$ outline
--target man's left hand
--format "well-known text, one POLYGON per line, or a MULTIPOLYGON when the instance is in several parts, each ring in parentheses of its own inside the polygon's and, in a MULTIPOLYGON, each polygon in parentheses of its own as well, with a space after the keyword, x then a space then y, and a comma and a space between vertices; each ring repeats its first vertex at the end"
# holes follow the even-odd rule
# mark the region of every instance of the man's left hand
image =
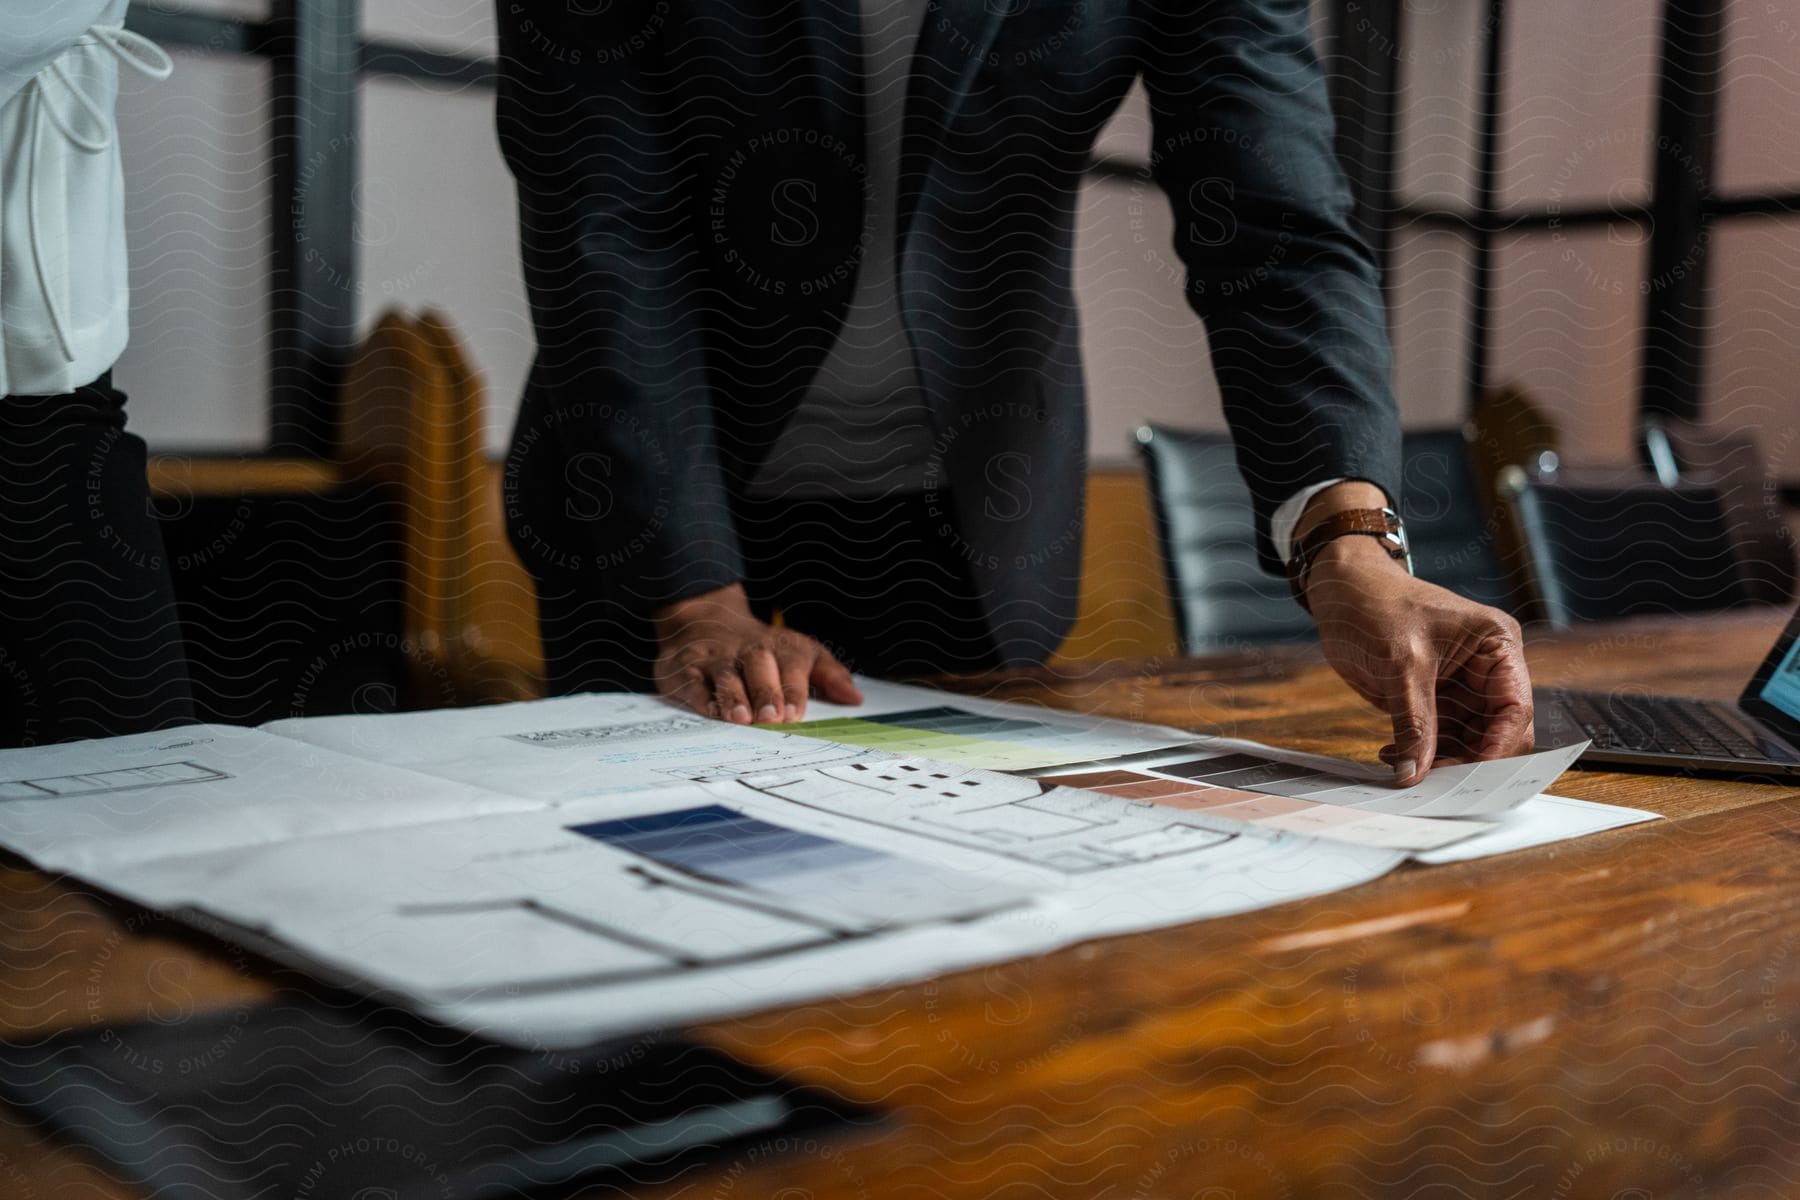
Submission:
POLYGON ((1394 740, 1380 754, 1393 769, 1397 786, 1417 784, 1431 767, 1526 753, 1534 746, 1532 697, 1518 622, 1508 615, 1411 576, 1373 537, 1352 535, 1337 538, 1320 549, 1306 577, 1307 599, 1317 622, 1326 659, 1358 694, 1391 716, 1394 740))

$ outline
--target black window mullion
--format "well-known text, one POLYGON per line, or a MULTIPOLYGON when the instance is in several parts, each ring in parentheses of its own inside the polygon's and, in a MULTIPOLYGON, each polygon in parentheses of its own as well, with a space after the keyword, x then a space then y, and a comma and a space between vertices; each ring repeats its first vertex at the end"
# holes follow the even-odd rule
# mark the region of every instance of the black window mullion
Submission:
POLYGON ((1696 420, 1701 413, 1702 375, 1708 315, 1706 256, 1710 219, 1709 210, 1721 70, 1722 0, 1666 0, 1663 15, 1652 200, 1655 215, 1647 261, 1639 419, 1650 422, 1662 417, 1696 420))
POLYGON ((332 450, 335 426, 334 399, 355 336, 357 280, 352 216, 358 144, 358 74, 362 59, 356 0, 275 0, 265 48, 272 60, 272 148, 274 173, 273 273, 271 303, 271 451, 282 455, 325 456, 332 450))
POLYGON ((1494 230, 1499 220, 1498 194, 1505 0, 1488 0, 1483 63, 1477 87, 1477 133, 1472 204, 1473 212, 1470 326, 1468 352, 1467 404, 1472 412, 1484 392, 1492 353, 1495 282, 1494 253, 1494 230))
POLYGON ((134 3, 128 8, 125 18, 126 27, 160 44, 186 47, 227 54, 259 54, 264 52, 268 32, 265 24, 209 14, 149 7, 134 3))

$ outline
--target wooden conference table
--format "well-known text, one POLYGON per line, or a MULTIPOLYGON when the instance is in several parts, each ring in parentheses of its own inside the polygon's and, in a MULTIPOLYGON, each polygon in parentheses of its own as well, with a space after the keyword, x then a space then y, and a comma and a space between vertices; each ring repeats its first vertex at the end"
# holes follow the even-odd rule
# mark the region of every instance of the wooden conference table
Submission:
MULTIPOLYGON (((1471 864, 1405 868, 1369 886, 1263 912, 1084 945, 1046 957, 708 1026, 698 1034, 734 1054, 887 1110, 893 1117, 874 1133, 810 1140, 709 1165, 655 1196, 769 1198, 1312 1197, 1782 1197, 1800 1194, 1800 786, 1574 771, 1557 784, 1562 794, 1652 809, 1671 819, 1471 864)), ((248 1001, 268 985, 229 951, 175 937, 162 918, 107 907, 70 885, 18 867, 0 871, 0 1037, 248 1001)), ((973 681, 983 693, 1367 757, 1384 731, 1307 647, 1070 673, 1035 672, 973 681)), ((1624 624, 1531 642, 1530 661, 1537 682, 1602 686, 1622 680, 1695 695, 1733 696, 1776 634, 1784 613, 1624 624)), ((0 1196, 128 1196, 75 1151, 44 1141, 0 1109, 0 1196)))

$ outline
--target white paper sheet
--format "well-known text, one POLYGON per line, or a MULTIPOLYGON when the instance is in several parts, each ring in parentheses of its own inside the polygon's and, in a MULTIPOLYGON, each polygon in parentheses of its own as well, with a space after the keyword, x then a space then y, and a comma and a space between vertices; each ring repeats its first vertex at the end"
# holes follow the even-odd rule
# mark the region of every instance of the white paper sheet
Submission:
POLYGON ((1539 794, 1574 763, 1588 743, 1507 758, 1433 768, 1420 783, 1404 789, 1394 787, 1387 769, 1235 739, 1199 738, 1182 748, 1138 757, 1129 766, 1138 771, 1399 816, 1426 818, 1494 818, 1539 794))
MULTIPOLYGON (((757 959, 684 976, 679 990, 638 979, 614 987, 543 990, 516 996, 489 995, 427 1008, 440 1018, 502 1040, 555 1047, 579 1044, 653 1024, 661 1027, 813 999, 831 993, 892 986, 952 970, 1044 952, 1099 937, 1243 912, 1338 890, 1380 877, 1401 860, 1396 852, 1324 843, 1311 838, 1229 837, 1154 864, 1066 876, 1058 887, 1041 886, 1033 903, 962 924, 896 930, 892 935, 757 959)), ((994 869, 1001 879, 1030 875, 1029 867, 1001 860, 994 869)))
MULTIPOLYGON (((865 681, 870 701, 854 726, 830 726, 866 744, 835 744, 798 733, 705 723, 651 697, 592 696, 432 713, 274 722, 262 731, 209 727, 0 754, 0 842, 48 867, 67 869, 154 907, 211 915, 337 978, 404 998, 431 1014, 521 1045, 558 1045, 914 979, 1111 934, 1251 910, 1376 879, 1414 850, 1422 861, 1448 861, 1641 819, 1645 814, 1514 794, 1561 769, 1555 754, 1433 773, 1420 788, 1397 793, 1368 768, 1231 741, 865 681), (1160 763, 1152 782, 1195 791, 1220 767, 1284 778, 1245 779, 1229 805, 1058 784, 1093 762, 1160 763), (978 769, 979 762, 1040 767, 1041 778, 978 769), (942 758, 893 752, 924 745, 942 758), (1274 793, 1290 783, 1304 804, 1274 793)), ((811 715, 833 721, 844 713, 819 704, 811 715)))
MULTIPOLYGON (((408 767, 496 791, 558 801, 583 800, 690 781, 828 764, 866 756, 871 744, 865 739, 844 750, 820 743, 816 734, 729 725, 697 716, 663 699, 637 695, 594 694, 509 705, 403 714, 295 719, 271 722, 268 731, 378 762, 408 767)), ((865 726, 857 734, 885 740, 874 748, 909 753, 923 740, 945 748, 945 758, 962 766, 1013 769, 1150 751, 1192 740, 1186 732, 953 695, 941 691, 859 678, 866 702, 853 708, 814 701, 802 726, 852 717, 861 723, 943 708, 957 709, 956 724, 981 731, 981 736, 949 736, 900 724, 865 726)))
POLYGON ((1185 814, 979 771, 956 778, 956 800, 925 807, 910 798, 912 775, 945 774, 920 761, 878 759, 840 772, 893 776, 886 788, 821 774, 674 787, 638 796, 642 812, 622 820, 611 801, 319 837, 111 867, 107 885, 153 907, 199 909, 297 948, 333 972, 517 1042, 566 1045, 666 1022, 685 1022, 836 990, 926 976, 949 968, 1032 953, 1097 936, 1260 907, 1373 879, 1395 866, 1401 855, 1242 828, 1214 829, 1185 814))
POLYGON ((1295 838, 1279 841, 1235 837, 1133 886, 1080 886, 968 924, 899 930, 887 937, 846 943, 832 950, 772 958, 685 976, 678 991, 647 981, 629 981, 614 987, 540 991, 511 997, 491 996, 424 1008, 443 1021, 513 1044, 565 1047, 644 1028, 662 1028, 869 989, 894 986, 947 972, 1049 951, 1090 939, 1245 912, 1341 890, 1382 876, 1401 859, 1396 853, 1295 838))
POLYGON ((112 864, 277 842, 324 833, 355 831, 538 807, 534 802, 363 761, 253 729, 198 724, 177 730, 0 752, 0 843, 47 868, 90 874, 104 884, 102 869, 112 864))
POLYGON ((1542 793, 1509 811, 1492 831, 1447 847, 1412 855, 1421 863, 1452 863, 1501 854, 1567 840, 1633 824, 1662 819, 1657 813, 1542 793))
POLYGON ((478 787, 546 801, 583 801, 756 770, 839 761, 855 754, 812 739, 708 720, 652 696, 591 694, 534 702, 413 713, 281 720, 263 727, 270 732, 380 763, 405 767, 478 787))
POLYGON ((1135 769, 1107 768, 1037 776, 1043 782, 1143 801, 1161 810, 1200 813, 1208 820, 1264 830, 1302 834, 1335 842, 1409 850, 1434 849, 1493 829, 1493 822, 1402 816, 1290 797, 1273 791, 1252 791, 1135 769))
POLYGON ((962 920, 1029 902, 1027 894, 1001 883, 879 850, 868 838, 856 845, 765 823, 691 788, 667 790, 634 821, 620 821, 608 806, 572 806, 331 836, 121 867, 109 875, 112 887, 148 905, 196 907, 304 949, 339 972, 428 1002, 637 979, 660 980, 668 1003, 685 975, 714 966, 817 949, 899 928, 962 920), (637 832, 600 833, 624 824, 637 832))

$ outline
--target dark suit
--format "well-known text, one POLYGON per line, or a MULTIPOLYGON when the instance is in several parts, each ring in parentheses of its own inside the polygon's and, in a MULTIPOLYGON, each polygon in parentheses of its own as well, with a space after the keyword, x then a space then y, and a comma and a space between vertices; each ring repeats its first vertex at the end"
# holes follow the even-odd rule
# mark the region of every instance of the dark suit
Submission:
MULTIPOLYGON (((1331 122, 1302 2, 1271 0, 935 0, 924 22, 906 112, 896 244, 865 249, 896 256, 901 309, 935 425, 927 501, 969 572, 1001 662, 1036 662, 1053 651, 1073 619, 1078 594, 1085 446, 1085 391, 1071 278, 1080 183, 1096 135, 1140 75, 1154 106, 1154 177, 1172 200, 1191 305, 1204 320, 1269 567, 1268 517, 1305 484, 1336 476, 1370 479, 1396 497, 1398 432, 1376 267, 1350 224, 1350 198, 1331 152, 1331 122)), ((733 583, 745 571, 734 521, 746 484, 828 352, 853 286, 864 212, 859 167, 864 125, 857 0, 600 0, 499 2, 503 64, 497 120, 502 147, 518 183, 523 253, 538 343, 508 469, 508 508, 515 545, 533 573, 640 610, 733 583)))

